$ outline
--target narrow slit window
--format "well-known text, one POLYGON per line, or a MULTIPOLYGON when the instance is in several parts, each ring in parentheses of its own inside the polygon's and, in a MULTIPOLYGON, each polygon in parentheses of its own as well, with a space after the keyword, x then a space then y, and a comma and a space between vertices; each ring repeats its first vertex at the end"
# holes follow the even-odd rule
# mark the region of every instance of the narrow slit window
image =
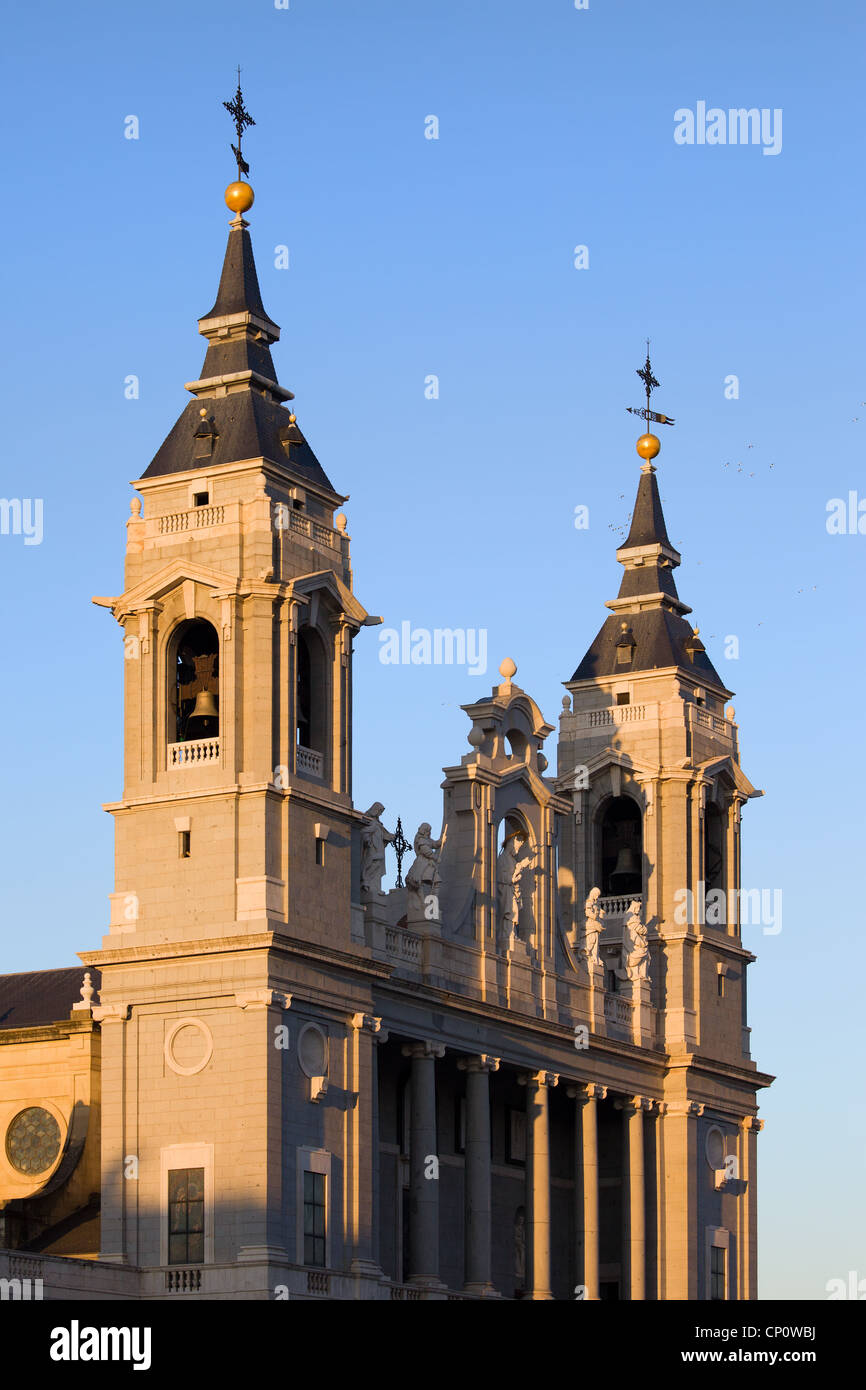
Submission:
POLYGON ((191 832, 187 830, 178 831, 179 843, 179 857, 185 859, 191 857, 191 832))
POLYGON ((325 843, 324 839, 317 837, 315 841, 315 861, 317 866, 324 866, 325 858, 324 859, 325 847, 325 843))

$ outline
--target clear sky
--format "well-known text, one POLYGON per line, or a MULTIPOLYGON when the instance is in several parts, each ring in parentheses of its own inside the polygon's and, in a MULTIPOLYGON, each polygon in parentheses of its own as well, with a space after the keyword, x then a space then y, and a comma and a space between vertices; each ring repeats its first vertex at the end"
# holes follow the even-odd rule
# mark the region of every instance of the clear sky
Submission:
POLYGON ((5 327, 3 497, 44 499, 42 544, 0 534, 0 614, 6 675, 0 688, 0 762, 4 774, 2 971, 69 965, 103 936, 112 881, 112 823, 99 807, 120 795, 122 646, 119 628, 89 598, 119 592, 130 492, 180 411, 205 355, 195 321, 213 302, 226 239, 231 128, 220 102, 233 94, 237 62, 256 125, 245 140, 257 200, 250 218, 265 306, 284 331, 274 356, 282 382, 296 392, 298 420, 346 504, 358 598, 387 624, 486 630, 489 671, 381 664, 376 628, 356 642, 355 798, 386 803, 386 824, 441 820, 441 769, 467 751, 465 704, 487 692, 505 655, 550 720, 620 581, 614 554, 637 487, 636 424, 623 407, 642 404, 636 372, 651 336, 658 408, 677 417, 657 464, 670 537, 684 557, 677 584, 736 703, 745 772, 767 794, 744 811, 744 886, 783 890, 783 930, 747 929, 753 1057, 779 1080, 759 1098, 761 1296, 823 1299, 829 1278, 866 1277, 863 1195, 863 896, 848 875, 863 856, 863 534, 828 535, 827 502, 865 492, 862 72, 866 15, 858 0, 731 0, 722 7, 689 1, 574 0, 289 0, 151 0, 143 5, 50 3, 12 8, 4 21, 5 209, 2 224, 5 327), (677 144, 674 112, 699 104, 783 112, 779 153, 755 145, 677 144), (576 506, 589 507, 589 529, 574 529, 576 506), (129 374, 141 381, 137 401, 123 395, 129 374), (139 139, 124 138, 126 117, 138 117, 139 139), (588 247, 589 268, 574 268, 577 245, 588 247), (289 269, 275 268, 279 245, 289 246, 289 269), (427 117, 438 117, 438 140, 424 138, 427 117), (437 376, 439 399, 425 397, 425 379, 437 376))

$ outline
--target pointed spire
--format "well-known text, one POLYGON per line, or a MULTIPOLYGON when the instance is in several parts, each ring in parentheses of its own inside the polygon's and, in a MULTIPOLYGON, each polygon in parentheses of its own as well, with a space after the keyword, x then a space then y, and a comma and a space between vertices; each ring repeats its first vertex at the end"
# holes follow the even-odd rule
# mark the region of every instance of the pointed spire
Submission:
MULTIPOLYGON (((624 677, 634 672, 682 667, 728 694, 695 630, 684 618, 692 610, 679 597, 673 573, 682 560, 668 536, 653 460, 660 451, 660 440, 648 432, 637 440, 637 451, 643 462, 627 541, 615 553, 624 570, 617 598, 605 604, 612 611, 572 677, 573 682, 609 677, 624 677)), ((650 393, 658 384, 653 375, 647 350, 646 366, 637 373, 645 383, 647 407, 629 410, 644 420, 673 425, 671 418, 650 410, 650 393)))
POLYGON ((334 489, 285 402, 295 399, 292 392, 279 384, 270 351, 281 331, 264 308, 245 213, 253 206, 254 192, 241 176, 249 171, 241 152, 242 129, 254 123, 245 110, 239 84, 235 103, 225 103, 236 124, 238 145, 233 147, 240 177, 225 190, 225 203, 233 213, 215 305, 197 324, 208 345, 200 377, 185 386, 193 396, 142 476, 153 477, 263 458, 337 502, 345 500, 334 489))

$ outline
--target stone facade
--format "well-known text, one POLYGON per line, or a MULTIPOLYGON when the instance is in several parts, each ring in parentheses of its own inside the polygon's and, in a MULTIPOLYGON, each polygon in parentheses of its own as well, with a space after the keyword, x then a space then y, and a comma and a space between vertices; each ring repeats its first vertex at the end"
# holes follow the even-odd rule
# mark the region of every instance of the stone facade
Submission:
MULTIPOLYGON (((739 903, 740 809, 756 792, 740 769, 734 712, 672 585, 679 558, 667 539, 651 465, 642 471, 635 515, 645 530, 618 551, 625 574, 613 621, 565 688, 554 775, 543 747, 554 731, 506 661, 490 696, 467 705, 469 750, 445 770, 442 829, 407 888, 374 891, 375 855, 352 791, 352 645, 372 619, 354 595, 346 520, 273 375, 269 349, 280 332, 262 309, 245 222, 234 220, 217 305, 199 325, 210 346, 194 400, 135 489, 122 595, 99 599, 124 629, 125 783, 115 803, 116 876, 102 949, 80 953, 86 967, 101 972, 100 1001, 67 1025, 0 1036, 0 1125, 29 1102, 57 1107, 67 1162, 73 1100, 83 1086, 102 1144, 97 1176, 91 1137, 76 1158, 80 1192, 63 1188, 70 1211, 88 1186, 101 1187, 100 1250, 34 1246, 20 1221, 0 1264, 44 1278, 47 1297, 692 1299, 756 1297, 756 1091, 771 1082, 750 1059, 739 903), (720 891, 722 911, 703 908, 720 891)), ((37 1211, 7 1162, 2 1195, 31 1219, 37 1211)))

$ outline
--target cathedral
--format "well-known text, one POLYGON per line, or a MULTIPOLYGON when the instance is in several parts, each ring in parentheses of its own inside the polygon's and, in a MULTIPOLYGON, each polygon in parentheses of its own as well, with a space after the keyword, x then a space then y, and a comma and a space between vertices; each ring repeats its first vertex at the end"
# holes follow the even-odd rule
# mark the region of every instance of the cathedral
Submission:
MULTIPOLYGON (((557 725, 550 724, 506 657, 489 694, 464 706, 466 743, 444 770, 441 827, 420 825, 393 882, 394 824, 385 806, 353 803, 353 649, 377 623, 355 592, 344 502, 304 435, 271 358, 281 331, 263 306, 246 214, 254 202, 238 142, 238 180, 225 191, 232 217, 216 302, 197 324, 208 346, 189 401, 137 483, 129 511, 123 593, 93 599, 122 627, 124 770, 114 815, 116 850, 110 916, 100 948, 80 951, 81 967, 0 976, 0 1293, 49 1299, 614 1300, 749 1300, 757 1297, 757 1091, 772 1081, 751 1059, 740 908, 741 808, 758 793, 741 769, 735 711, 674 580, 681 557, 667 533, 655 470, 658 437, 642 434, 630 531, 616 553, 620 589, 584 655, 562 650, 564 689, 557 725)), ((653 377, 646 358, 647 429, 653 377)))

